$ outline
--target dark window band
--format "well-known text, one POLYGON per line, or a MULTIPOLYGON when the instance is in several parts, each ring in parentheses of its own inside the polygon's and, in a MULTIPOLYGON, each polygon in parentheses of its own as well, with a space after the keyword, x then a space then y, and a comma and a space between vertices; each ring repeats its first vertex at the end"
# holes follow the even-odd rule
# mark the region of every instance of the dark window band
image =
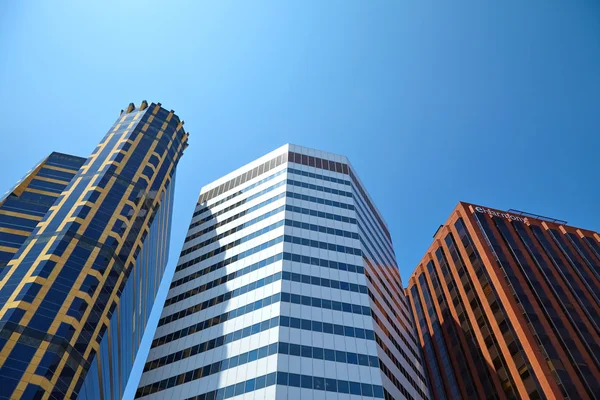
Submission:
MULTIPOLYGON (((223 266, 242 259, 247 257, 258 252, 273 246, 279 243, 283 242, 283 236, 279 236, 281 237, 276 238, 257 246, 253 248, 240 253, 227 259, 214 264, 216 266, 223 266)), ((177 272, 195 265, 199 262, 201 257, 197 257, 176 267, 175 273, 177 272)))
POLYGON ((324 199, 319 197, 311 196, 294 192, 289 191, 286 193, 287 197, 288 197, 311 202, 340 208, 344 209, 353 210, 355 209, 354 205, 336 201, 324 199))
POLYGON ((160 337, 153 340, 151 348, 154 348, 181 338, 201 331, 220 324, 226 321, 262 308, 280 301, 281 296, 280 292, 275 294, 233 310, 189 326, 182 329, 160 337))
MULTIPOLYGON (((198 323, 155 339, 153 340, 151 348, 157 347, 203 330, 222 323, 230 319, 232 319, 281 301, 282 293, 278 293, 273 295, 243 306, 239 308, 208 319, 198 323)), ((375 340, 375 334, 372 330, 334 324, 290 317, 280 316, 280 326, 333 334, 370 340, 375 340)))
MULTIPOLYGON (((298 325, 297 329, 306 329, 301 326, 307 325, 309 330, 314 331, 313 326, 314 321, 307 320, 291 321, 291 318, 282 316, 269 319, 221 336, 217 337, 196 345, 164 356, 146 363, 143 371, 146 372, 213 349, 270 329, 280 326, 290 327, 290 325, 298 325), (303 321, 310 321, 304 325, 303 321)), ((306 349, 310 346, 303 346, 287 343, 275 351, 282 354, 296 355, 300 356, 374 367, 379 367, 379 361, 376 356, 372 356, 315 348, 306 349)), ((326 327, 327 333, 335 334, 334 330, 335 325, 329 324, 325 325, 332 325, 326 327)), ((339 335, 345 336, 346 329, 342 325, 339 335)))
POLYGON ((284 153, 252 169, 241 174, 225 183, 218 186, 200 195, 198 204, 204 203, 209 200, 248 181, 273 169, 278 166, 287 162, 288 153, 284 153))
MULTIPOLYGON (((342 203, 312 196, 304 195, 288 191, 288 192, 280 194, 259 204, 208 227, 198 232, 196 232, 186 237, 185 243, 228 223, 265 206, 281 198, 286 197, 307 201, 350 210, 354 210, 354 206, 350 204, 342 203)), ((337 216, 335 214, 325 213, 298 207, 287 205, 285 210, 299 209, 301 213, 349 223, 356 224, 356 220, 352 218, 337 216)), ((217 213, 215 216, 221 214, 217 213)))
MULTIPOLYGON (((213 213, 201 219, 190 224, 189 229, 194 228, 223 214, 244 204, 276 189, 285 185, 286 181, 281 181, 265 189, 235 203, 223 209, 213 213)), ((252 210, 257 209, 273 201, 277 198, 282 198, 286 195, 282 192, 278 197, 276 196, 273 198, 260 203, 257 205, 252 207, 245 212, 248 213, 252 210)))
MULTIPOLYGON (((401 373, 413 387, 416 390, 420 393, 423 398, 427 398, 421 390, 417 383, 413 377, 413 374, 409 373, 403 365, 393 354, 377 334, 375 334, 375 338, 376 342, 384 351, 393 364, 399 369, 401 373)), ((424 375, 417 369, 415 365, 410 359, 404 355, 406 360, 411 367, 414 374, 416 374, 424 385, 427 385, 427 381, 424 375)), ((384 364, 383 361, 379 363, 384 364)))
POLYGON ((289 179, 288 179, 277 183, 265 189, 235 203, 217 212, 190 224, 189 229, 193 228, 213 219, 217 216, 229 211, 242 205, 263 195, 276 189, 277 188, 287 184, 288 185, 314 190, 352 198, 353 197, 352 193, 322 186, 315 185, 289 179))
MULTIPOLYGON (((228 292, 212 298, 203 302, 161 318, 158 323, 158 327, 196 313, 244 294, 248 292, 282 279, 282 272, 278 272, 274 274, 258 280, 234 290, 228 292)), ((365 315, 371 315, 371 311, 369 307, 349 303, 334 301, 318 298, 281 292, 281 301, 321 308, 347 312, 365 315)), ((335 281, 338 285, 342 285, 350 291, 350 284, 345 282, 335 281)), ((320 284, 321 278, 314 277, 315 282, 320 284)), ((331 284, 332 280, 325 280, 325 283, 331 284)), ((357 284, 356 286, 357 292, 361 292, 357 284)), ((307 276, 311 282, 313 277, 307 276)))
MULTIPOLYGON (((339 245, 287 235, 285 235, 271 240, 253 248, 238 254, 236 260, 242 259, 255 253, 270 247, 283 241, 288 243, 292 243, 302 245, 353 255, 362 256, 362 249, 339 245)), ((242 242, 237 243, 239 240, 226 245, 188 261, 178 266, 175 271, 177 272, 187 268, 236 246, 242 242)), ((272 230, 277 228, 283 226, 283 221, 279 222, 250 235, 254 238, 268 232, 263 230, 268 229, 272 230)), ((246 241, 251 239, 246 239, 246 241)))
MULTIPOLYGON (((359 293, 367 294, 368 290, 366 286, 347 282, 301 274, 282 271, 282 280, 298 282, 309 284, 359 293)), ((165 307, 171 305, 215 287, 263 267, 269 264, 265 263, 255 268, 246 268, 236 271, 194 288, 166 300, 165 307)), ((281 261, 283 252, 274 257, 281 261)))
POLYGON ((195 217, 209 210, 214 207, 223 203, 260 185, 277 177, 285 173, 286 169, 282 170, 270 176, 261 180, 238 191, 218 201, 200 209, 194 212, 193 217, 195 217))
MULTIPOLYGON (((227 399, 267 387, 275 385, 280 385, 340 393, 375 398, 384 398, 384 390, 382 386, 365 383, 333 379, 281 372, 274 372, 267 375, 264 375, 232 385, 188 398, 187 400, 216 400, 227 399)), ((171 381, 168 379, 166 384, 161 384, 156 391, 160 391, 179 384, 179 379, 171 381)), ((136 398, 147 395, 148 394, 136 394, 136 398)), ((194 372, 189 380, 193 380, 194 372)), ((150 394, 155 393, 155 391, 147 393, 150 394)), ((185 374, 183 380, 186 381, 185 374)))
MULTIPOLYGON (((283 342, 275 343, 216 362, 221 365, 210 364, 210 375, 274 354, 283 354, 350 364, 379 368, 379 357, 365 354, 355 353, 283 342)), ((144 372, 150 371, 213 349, 274 327, 270 322, 277 323, 274 318, 244 329, 206 341, 198 345, 185 349, 146 363, 144 368, 144 372)), ((151 386, 156 384, 148 384, 151 386)))
POLYGON ((347 164, 332 161, 315 157, 292 152, 280 154, 280 155, 252 169, 241 174, 225 183, 218 186, 205 193, 201 194, 198 203, 203 203, 215 197, 273 169, 278 166, 288 162, 293 162, 299 164, 318 168, 348 175, 349 173, 355 182, 356 181, 351 172, 347 164))
MULTIPOLYGON (((281 206, 276 209, 262 215, 254 219, 233 228, 182 251, 180 256, 184 256, 222 239, 230 235, 253 225, 284 210, 291 206, 281 206)), ((287 219, 283 221, 285 225, 318 232, 350 238, 359 240, 359 235, 354 232, 331 228, 314 224, 303 223, 301 222, 287 219)), ((233 242, 236 246, 249 240, 275 229, 281 225, 282 221, 276 223, 241 238, 233 242)))
POLYGON ((376 219, 378 221, 381 228, 385 234, 387 238, 391 241, 391 236, 385 224, 376 209, 373 205, 362 186, 357 179, 351 169, 350 172, 350 176, 352 180, 365 202, 376 219))
MULTIPOLYGON (((195 258, 199 262, 237 246, 271 231, 284 225, 284 220, 280 220, 270 225, 249 234, 218 248, 214 249, 195 258)), ((184 256, 218 241, 234 233, 252 225, 265 219, 267 217, 258 217, 259 221, 251 221, 251 223, 240 225, 228 231, 222 233, 204 241, 187 249, 182 251, 181 256, 184 256)))
MULTIPOLYGON (((185 240, 185 243, 196 238, 216 229, 217 228, 235 220, 244 216, 252 212, 270 204, 280 199, 285 197, 285 193, 281 193, 273 197, 254 206, 242 211, 219 222, 213 225, 211 225, 199 231, 187 236, 185 240)), ((220 215, 218 212, 214 216, 220 215)))
POLYGON ((318 179, 330 182, 351 186, 352 184, 350 181, 322 175, 308 172, 292 168, 287 168, 288 172, 290 173, 312 178, 318 179))
POLYGON ((322 186, 311 184, 304 182, 288 179, 287 184, 292 186, 301 187, 307 189, 343 196, 353 198, 353 193, 331 188, 326 186, 322 186))
POLYGON ((252 184, 218 201, 200 209, 194 212, 193 217, 195 217, 207 211, 211 208, 221 204, 262 184, 275 178, 287 172, 289 173, 322 180, 335 183, 351 186, 351 182, 349 181, 307 172, 291 168, 287 168, 275 173, 270 176, 252 184))
MULTIPOLYGON (((348 271, 354 273, 364 274, 364 268, 361 266, 307 256, 291 253, 283 253, 283 259, 285 260, 324 267, 344 271, 348 271)), ((178 286, 217 270, 238 260, 235 255, 234 257, 222 261, 195 272, 187 276, 172 282, 170 289, 178 286)), ((275 262, 281 260, 281 253, 243 268, 244 274, 275 262)))

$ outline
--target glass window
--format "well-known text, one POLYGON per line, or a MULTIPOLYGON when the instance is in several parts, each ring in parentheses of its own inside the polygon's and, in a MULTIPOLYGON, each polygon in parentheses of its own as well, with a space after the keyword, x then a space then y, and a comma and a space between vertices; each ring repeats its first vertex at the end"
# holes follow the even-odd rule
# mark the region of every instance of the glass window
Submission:
POLYGON ((288 377, 288 385, 291 386, 296 387, 300 387, 301 385, 301 376, 298 374, 296 374, 290 373, 288 377))
POLYGON ((312 377, 310 376, 305 375, 301 375, 301 387, 304 388, 312 389, 312 377))
POLYGON ((339 394, 340 393, 348 393, 350 392, 349 383, 348 381, 343 381, 339 380, 341 381, 337 381, 337 386, 339 394))
POLYGON ((361 384, 357 382, 349 382, 350 386, 350 393, 354 395, 361 395, 361 384))

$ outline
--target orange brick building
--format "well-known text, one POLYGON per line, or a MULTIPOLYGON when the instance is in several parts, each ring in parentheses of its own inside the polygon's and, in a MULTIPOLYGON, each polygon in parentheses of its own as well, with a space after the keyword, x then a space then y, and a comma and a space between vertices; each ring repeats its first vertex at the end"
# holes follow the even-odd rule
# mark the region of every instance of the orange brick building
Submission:
POLYGON ((433 397, 437 399, 475 398, 505 399, 518 398, 575 399, 600 398, 600 237, 599 233, 567 226, 566 222, 514 211, 504 212, 461 202, 434 235, 434 241, 410 278, 407 291, 426 365, 433 397))

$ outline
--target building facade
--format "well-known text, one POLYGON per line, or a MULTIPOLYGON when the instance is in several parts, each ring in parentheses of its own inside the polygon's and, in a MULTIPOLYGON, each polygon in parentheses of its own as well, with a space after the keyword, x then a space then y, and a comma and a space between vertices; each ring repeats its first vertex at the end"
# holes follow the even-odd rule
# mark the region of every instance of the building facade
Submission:
POLYGON ((135 398, 203 400, 224 399, 424 399, 428 397, 426 378, 420 362, 420 349, 412 327, 413 322, 403 291, 389 232, 378 211, 345 157, 292 145, 286 145, 202 188, 135 398))
POLYGON ((187 136, 178 117, 157 104, 144 102, 137 108, 130 103, 88 159, 53 153, 34 168, 0 200, 0 399, 121 399, 167 260, 175 174, 175 169, 187 143, 187 136))
POLYGON ((600 398, 600 237, 597 233, 568 226, 565 222, 519 212, 506 212, 460 202, 449 219, 435 234, 433 243, 410 279, 407 291, 414 315, 434 398, 439 399, 474 398, 505 399, 577 399, 600 398))

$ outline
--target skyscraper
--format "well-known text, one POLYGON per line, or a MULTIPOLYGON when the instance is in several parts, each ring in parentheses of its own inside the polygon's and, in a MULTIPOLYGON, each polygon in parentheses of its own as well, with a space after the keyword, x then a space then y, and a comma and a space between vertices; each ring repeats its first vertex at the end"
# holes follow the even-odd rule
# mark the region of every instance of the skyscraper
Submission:
POLYGON ((187 136, 178 117, 157 104, 144 102, 137 109, 132 103, 120 116, 101 142, 87 159, 57 153, 53 153, 38 165, 0 200, 0 399, 119 399, 123 393, 146 322, 167 261, 175 174, 175 168, 187 144, 187 136))
POLYGON ((598 398, 600 392, 600 236, 594 232, 569 226, 566 222, 511 210, 506 212, 460 202, 448 220, 435 234, 433 243, 411 277, 407 293, 411 301, 434 398, 547 399, 569 398, 573 399, 598 398))
POLYGON ((387 227, 356 174, 345 157, 291 145, 286 145, 202 188, 136 395, 137 398, 210 400, 229 398, 276 399, 349 398, 425 399, 428 395, 419 351, 387 227))

